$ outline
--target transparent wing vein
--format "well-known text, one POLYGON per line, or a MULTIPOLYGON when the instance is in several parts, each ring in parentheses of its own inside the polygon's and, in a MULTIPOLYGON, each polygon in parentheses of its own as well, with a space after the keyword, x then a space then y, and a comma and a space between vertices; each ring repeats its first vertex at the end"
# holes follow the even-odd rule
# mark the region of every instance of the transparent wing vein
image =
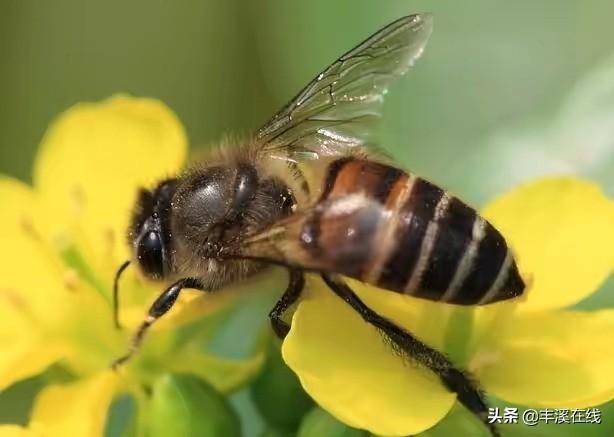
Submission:
POLYGON ((265 125, 258 131, 257 136, 262 145, 262 152, 287 159, 293 162, 327 156, 345 155, 375 143, 375 124, 381 117, 383 98, 389 85, 408 70, 422 54, 432 28, 431 16, 426 13, 404 17, 390 24, 345 54, 319 74, 265 125))

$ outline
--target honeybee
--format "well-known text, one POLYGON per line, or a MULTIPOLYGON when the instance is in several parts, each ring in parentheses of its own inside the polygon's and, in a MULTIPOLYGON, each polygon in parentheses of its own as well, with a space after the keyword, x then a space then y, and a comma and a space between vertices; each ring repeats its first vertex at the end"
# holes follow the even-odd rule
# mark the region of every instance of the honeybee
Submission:
MULTIPOLYGON (((281 316, 298 299, 304 286, 304 274, 319 274, 331 289, 385 337, 400 353, 435 372, 450 391, 497 436, 499 431, 487 421, 487 405, 481 391, 467 372, 455 368, 447 357, 364 304, 343 279, 351 277, 386 290, 457 305, 483 305, 520 296, 525 288, 512 254, 501 234, 473 209, 443 189, 390 163, 375 152, 371 135, 373 122, 380 118, 384 94, 391 83, 406 72, 422 54, 432 29, 431 15, 420 14, 399 18, 364 41, 321 72, 252 137, 225 145, 211 157, 174 178, 162 181, 153 189, 139 192, 128 234, 134 262, 146 278, 171 283, 155 301, 135 335, 129 352, 114 362, 116 367, 133 356, 148 328, 171 308, 182 290, 188 288, 210 292, 244 279, 270 265, 284 266, 289 272, 288 287, 270 313, 271 328, 282 339, 290 329, 281 316)), ((114 293, 116 303, 118 278, 131 261, 125 262, 117 272, 114 293)))

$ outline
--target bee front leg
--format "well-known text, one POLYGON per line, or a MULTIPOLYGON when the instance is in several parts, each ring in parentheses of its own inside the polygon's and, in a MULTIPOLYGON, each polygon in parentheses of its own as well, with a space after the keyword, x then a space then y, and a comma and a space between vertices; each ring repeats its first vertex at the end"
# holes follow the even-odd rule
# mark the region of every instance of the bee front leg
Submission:
POLYGON ((186 288, 197 289, 202 291, 206 291, 200 281, 193 278, 184 278, 174 283, 163 292, 159 296, 149 309, 148 314, 132 338, 131 344, 130 348, 126 354, 112 362, 111 367, 115 369, 124 364, 133 357, 139 348, 147 331, 154 322, 170 310, 176 301, 182 289, 186 288))
POLYGON ((284 339, 289 331, 290 327, 282 318, 283 314, 290 306, 294 304, 299 297, 304 287, 304 276, 301 270, 289 268, 289 282, 286 290, 269 314, 271 325, 276 335, 282 340, 284 339))

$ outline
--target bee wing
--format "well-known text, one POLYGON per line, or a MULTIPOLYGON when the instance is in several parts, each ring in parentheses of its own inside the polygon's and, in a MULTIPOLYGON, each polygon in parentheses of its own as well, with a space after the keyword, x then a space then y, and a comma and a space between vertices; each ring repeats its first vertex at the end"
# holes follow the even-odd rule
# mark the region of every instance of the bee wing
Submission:
POLYGON ((307 159, 317 159, 321 156, 335 156, 351 154, 368 144, 373 144, 374 124, 381 116, 383 98, 389 85, 408 70, 421 55, 432 30, 432 20, 430 14, 417 14, 401 18, 388 25, 345 54, 318 75, 266 124, 258 131, 257 136, 262 145, 261 152, 274 157, 295 162, 307 159))

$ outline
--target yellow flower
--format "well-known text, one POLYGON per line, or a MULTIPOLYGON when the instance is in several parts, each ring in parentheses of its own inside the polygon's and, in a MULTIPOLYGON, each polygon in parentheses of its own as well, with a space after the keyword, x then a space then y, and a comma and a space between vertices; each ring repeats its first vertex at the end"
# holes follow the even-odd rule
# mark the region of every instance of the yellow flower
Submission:
MULTIPOLYGON (((0 178, 0 240, 3 244, 0 260, 0 390, 58 364, 67 372, 70 381, 48 383, 36 398, 27 427, 0 426, 2 435, 102 435, 110 404, 119 393, 131 392, 139 404, 139 414, 166 401, 157 399, 150 406, 142 387, 155 385, 171 392, 174 379, 162 376, 169 372, 193 373, 223 392, 239 386, 260 367, 262 355, 243 361, 229 361, 208 356, 196 347, 208 338, 210 329, 192 329, 189 342, 177 341, 177 329, 220 308, 228 293, 213 295, 185 294, 175 309, 155 326, 155 341, 148 341, 133 362, 117 374, 108 370, 110 361, 125 352, 132 330, 113 330, 109 281, 118 265, 129 256, 123 237, 137 187, 149 185, 181 168, 186 152, 185 133, 175 116, 156 100, 115 97, 99 104, 81 104, 64 113, 47 132, 35 164, 33 188, 9 178, 0 178)), ((459 366, 470 368, 487 391, 510 402, 539 406, 576 407, 596 405, 614 397, 614 354, 602 345, 611 343, 614 332, 614 310, 583 312, 566 309, 595 291, 614 267, 614 204, 590 183, 571 178, 555 178, 536 181, 496 200, 483 213, 502 231, 516 251, 520 267, 532 284, 526 302, 502 303, 475 311, 418 300, 351 282, 354 288, 371 307, 401 324, 434 347, 446 351, 459 366)), ((426 370, 407 366, 389 350, 378 334, 314 278, 293 318, 292 328, 283 345, 284 359, 299 376, 305 389, 319 404, 347 424, 385 435, 412 435, 433 426, 449 411, 456 399, 426 370)), ((136 327, 159 288, 145 284, 130 270, 122 280, 122 321, 126 327, 136 327)), ((205 319, 215 325, 219 312, 205 319)))
MULTIPOLYGON (((569 177, 556 177, 537 180, 498 198, 484 209, 483 215, 502 231, 515 251, 521 270, 529 281, 528 297, 524 302, 500 303, 474 310, 425 301, 350 282, 360 297, 375 310, 397 322, 433 347, 445 351, 458 366, 468 368, 487 392, 509 402, 539 407, 579 408, 598 405, 614 397, 614 353, 610 347, 614 333, 614 309, 589 312, 576 311, 567 308, 594 292, 611 273, 614 266, 614 202, 591 183, 569 177)), ((413 435, 432 427, 449 412, 456 397, 446 390, 433 374, 421 368, 405 365, 382 340, 378 332, 367 324, 343 302, 317 281, 317 285, 308 288, 293 317, 292 328, 282 346, 283 358, 299 377, 305 390, 324 408, 348 425, 382 435, 413 435)))
MULTIPOLYGON (((79 104, 62 114, 45 135, 34 167, 33 188, 8 177, 0 177, 0 240, 3 246, 0 255, 0 390, 26 378, 39 374, 53 364, 61 366, 69 375, 69 382, 46 385, 36 398, 27 429, 11 426, 0 427, 5 435, 66 435, 93 436, 102 435, 109 406, 118 393, 129 392, 140 402, 144 402, 143 385, 150 385, 167 371, 190 373, 206 380, 218 390, 229 391, 241 384, 258 369, 263 357, 259 355, 244 361, 224 360, 204 354, 200 349, 210 330, 200 325, 193 335, 194 342, 176 342, 175 329, 219 309, 225 298, 192 293, 182 297, 181 306, 156 326, 155 341, 148 341, 135 361, 118 373, 109 370, 110 361, 125 352, 133 329, 144 316, 160 287, 145 284, 131 271, 122 280, 122 319, 127 329, 116 331, 113 327, 111 304, 111 280, 118 265, 129 257, 124 237, 130 210, 139 186, 147 186, 181 168, 186 154, 186 135, 175 115, 159 101, 118 96, 97 104, 79 104)), ((210 324, 221 319, 222 313, 207 319, 210 324)))

